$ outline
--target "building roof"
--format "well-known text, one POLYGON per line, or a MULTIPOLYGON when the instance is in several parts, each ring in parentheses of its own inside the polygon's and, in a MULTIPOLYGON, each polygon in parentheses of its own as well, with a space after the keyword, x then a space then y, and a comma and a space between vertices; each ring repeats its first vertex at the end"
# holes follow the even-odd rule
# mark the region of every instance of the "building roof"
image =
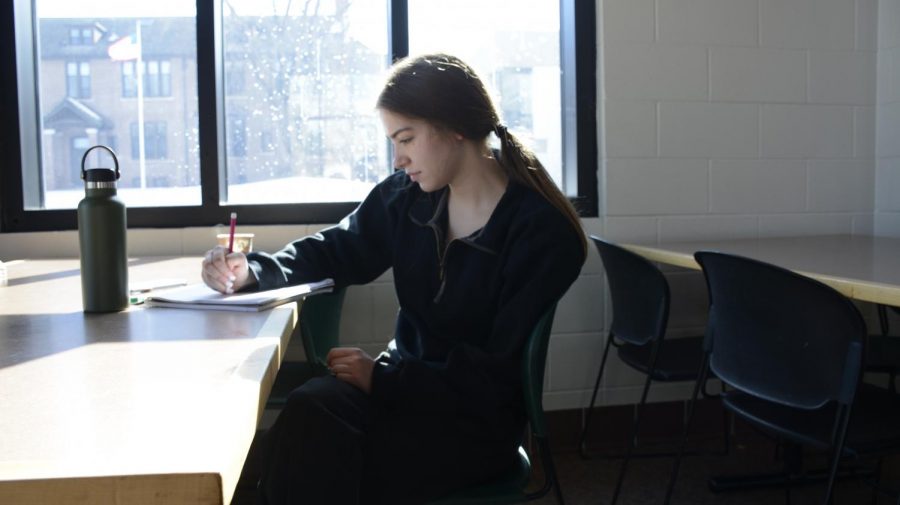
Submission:
MULTIPOLYGON (((109 59, 107 52, 109 46, 120 38, 135 34, 138 18, 110 18, 88 19, 44 18, 39 21, 41 59, 109 59), (70 29, 92 28, 94 35, 93 39, 86 44, 71 44, 70 29)), ((196 50, 196 20, 191 17, 166 17, 162 18, 141 19, 142 42, 144 54, 148 56, 169 57, 181 56, 195 58, 196 50)))
POLYGON ((70 97, 66 97, 49 112, 44 118, 43 124, 45 128, 60 128, 69 126, 90 127, 101 129, 106 126, 111 126, 111 122, 102 115, 83 103, 70 97))

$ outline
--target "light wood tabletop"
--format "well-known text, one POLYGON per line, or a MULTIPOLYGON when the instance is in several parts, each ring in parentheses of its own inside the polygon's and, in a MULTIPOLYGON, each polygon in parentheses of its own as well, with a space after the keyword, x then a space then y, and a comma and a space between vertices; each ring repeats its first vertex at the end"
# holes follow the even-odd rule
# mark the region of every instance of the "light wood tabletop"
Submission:
MULTIPOLYGON (((83 314, 82 309, 78 260, 28 260, 8 263, 8 286, 0 286, 0 504, 229 504, 263 408, 297 318, 297 303, 258 313, 149 308, 139 305, 114 314, 83 314)), ((129 261, 129 283, 174 277, 198 283, 201 258, 140 258, 129 261)))
POLYGON ((633 244, 620 244, 652 261, 693 269, 700 269, 693 257, 693 253, 700 250, 712 250, 735 254, 771 263, 816 279, 832 287, 846 296, 858 300, 900 307, 900 239, 883 237, 838 235, 787 237, 713 241, 678 242, 655 245, 633 244))

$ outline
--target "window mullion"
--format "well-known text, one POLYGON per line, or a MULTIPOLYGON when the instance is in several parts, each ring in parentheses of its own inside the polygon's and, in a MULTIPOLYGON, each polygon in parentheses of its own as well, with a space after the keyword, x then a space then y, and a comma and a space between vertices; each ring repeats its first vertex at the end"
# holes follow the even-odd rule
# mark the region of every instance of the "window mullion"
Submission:
POLYGON ((37 111, 38 106, 37 95, 34 91, 38 85, 38 74, 35 67, 36 51, 33 42, 35 31, 35 14, 31 3, 19 1, 13 10, 14 23, 24 28, 20 30, 11 30, 15 38, 15 43, 18 110, 18 135, 20 143, 18 147, 22 163, 16 166, 22 185, 18 188, 10 188, 19 191, 17 198, 22 200, 23 209, 34 208, 43 208, 44 202, 42 171, 40 167, 40 148, 42 140, 42 131, 37 111))
POLYGON ((225 171, 220 168, 220 163, 224 160, 222 136, 224 131, 224 121, 222 93, 222 53, 221 4, 220 0, 197 0, 197 59, 198 99, 201 189, 203 214, 210 215, 217 213, 220 202, 227 197, 226 190, 227 184, 222 175, 225 171))
POLYGON ((409 55, 408 13, 408 7, 407 0, 390 0, 389 24, 389 45, 388 52, 392 62, 409 55))
POLYGON ((583 2, 572 0, 573 6, 575 40, 574 44, 576 77, 575 87, 577 118, 577 163, 580 168, 576 170, 579 199, 574 203, 583 217, 595 217, 599 215, 598 159, 597 122, 596 117, 597 107, 596 76, 597 66, 596 31, 596 14, 594 2, 583 2))

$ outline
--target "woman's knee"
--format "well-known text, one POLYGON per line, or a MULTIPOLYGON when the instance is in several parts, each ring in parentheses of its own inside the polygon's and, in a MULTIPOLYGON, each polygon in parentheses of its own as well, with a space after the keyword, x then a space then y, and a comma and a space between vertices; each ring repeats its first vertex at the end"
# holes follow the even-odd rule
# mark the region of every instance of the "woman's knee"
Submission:
POLYGON ((318 384, 321 378, 313 378, 291 392, 287 397, 284 410, 295 410, 297 409, 304 410, 310 407, 309 406, 321 403, 322 399, 329 394, 325 388, 318 384))
POLYGON ((342 417, 346 415, 359 415, 361 411, 366 411, 369 400, 368 395, 350 385, 331 376, 325 376, 311 379, 288 395, 283 412, 296 413, 302 415, 318 412, 326 412, 338 415, 342 417))

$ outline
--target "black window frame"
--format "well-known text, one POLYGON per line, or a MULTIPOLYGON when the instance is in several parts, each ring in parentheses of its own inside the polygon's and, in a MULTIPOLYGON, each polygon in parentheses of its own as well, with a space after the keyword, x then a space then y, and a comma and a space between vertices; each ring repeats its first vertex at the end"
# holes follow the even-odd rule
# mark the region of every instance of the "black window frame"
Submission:
MULTIPOLYGON (((225 160, 224 101, 219 95, 225 91, 221 27, 221 2, 214 0, 197 0, 197 69, 198 89, 216 91, 200 93, 198 97, 201 197, 201 205, 128 209, 128 225, 133 228, 156 227, 209 226, 225 222, 230 212, 239 212, 244 225, 336 223, 357 206, 358 202, 240 205, 220 204, 220 197, 227 189, 227 171, 220 169, 225 160)), ((572 145, 576 161, 564 167, 564 178, 576 178, 579 196, 570 198, 583 217, 598 217, 598 157, 596 111, 596 89, 597 55, 595 1, 560 0, 562 62, 567 70, 562 77, 563 81, 574 79, 575 103, 564 108, 575 116, 563 116, 564 135, 574 127, 578 136, 572 145)), ((23 154, 20 148, 18 79, 0 79, 0 109, 5 110, 0 120, 0 158, 5 160, 0 171, 0 233, 77 229, 75 209, 26 210, 23 192, 23 154)), ((15 21, 16 17, 15 4, 30 5, 23 0, 15 0, 0 5, 0 67, 9 77, 17 74, 15 21)), ((389 53, 392 61, 408 55, 407 0, 391 0, 389 4, 389 53)), ((570 152, 565 159, 573 159, 570 152)))

